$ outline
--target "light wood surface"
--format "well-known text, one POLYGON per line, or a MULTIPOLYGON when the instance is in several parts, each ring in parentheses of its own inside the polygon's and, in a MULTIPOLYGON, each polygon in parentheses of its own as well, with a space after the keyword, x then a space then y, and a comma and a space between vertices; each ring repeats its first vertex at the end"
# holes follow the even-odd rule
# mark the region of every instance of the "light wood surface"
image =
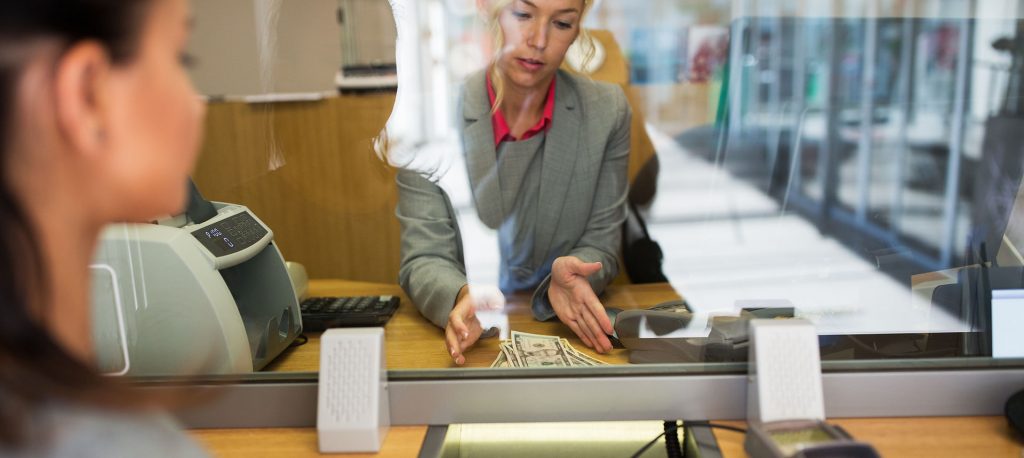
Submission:
MULTIPOLYGON (((322 456, 318 450, 316 428, 273 428, 257 429, 218 429, 190 430, 192 437, 205 446, 212 455, 223 458, 247 458, 254 457, 296 458, 322 456)), ((418 455, 427 430, 427 426, 393 426, 389 431, 381 450, 378 454, 367 453, 363 454, 325 455, 357 458, 380 457, 414 457, 418 455)))
POLYGON ((385 124, 395 101, 393 92, 330 97, 321 101, 254 104, 239 102, 209 103, 204 146, 193 177, 207 199, 246 205, 274 231, 276 242, 287 260, 302 263, 313 278, 339 278, 393 283, 398 275, 400 230, 394 214, 397 196, 393 172, 374 153, 372 143, 385 124))
MULTIPOLYGON (((1022 456, 1022 444, 1014 439, 1005 419, 1000 416, 979 417, 878 418, 830 419, 832 423, 842 426, 855 438, 871 443, 883 457, 920 458, 955 457, 1018 458, 1022 456)), ((743 434, 721 430, 714 430, 724 458, 735 458, 747 456, 743 450, 743 434)), ((744 422, 719 422, 745 428, 744 422)))
MULTIPOLYGON (((980 417, 884 418, 834 419, 830 421, 845 428, 856 438, 869 442, 885 457, 927 458, 956 457, 1016 458, 1022 456, 1022 445, 1013 438, 1004 418, 997 416, 980 417)), ((256 429, 192 430, 191 434, 217 457, 293 457, 320 456, 317 450, 316 432, 315 428, 270 428, 256 429)), ((364 454, 344 455, 354 457, 373 456, 385 458, 417 456, 426 432, 427 426, 392 427, 379 454, 364 454)), ((747 456, 743 450, 743 434, 716 429, 715 434, 724 458, 737 458, 747 456)), ((745 427, 744 422, 724 421, 719 423, 745 427)))
MULTIPOLYGON (((311 280, 309 288, 311 296, 399 295, 401 299, 400 308, 384 328, 387 364, 389 369, 431 369, 457 367, 452 361, 445 348, 443 331, 424 318, 397 285, 337 280, 311 280)), ((614 348, 610 354, 600 355, 587 348, 569 329, 558 321, 539 322, 534 319, 530 310, 528 294, 519 294, 508 297, 507 311, 511 330, 565 337, 578 350, 590 356, 612 364, 628 364, 628 353, 624 350, 614 348)), ((623 309, 644 308, 680 297, 669 284, 650 284, 646 285, 612 285, 601 298, 604 305, 623 309)), ((294 372, 317 371, 319 363, 319 333, 307 333, 308 343, 286 350, 264 370, 280 372, 294 372)), ((466 363, 463 367, 489 367, 500 351, 497 337, 482 340, 466 353, 466 363)))

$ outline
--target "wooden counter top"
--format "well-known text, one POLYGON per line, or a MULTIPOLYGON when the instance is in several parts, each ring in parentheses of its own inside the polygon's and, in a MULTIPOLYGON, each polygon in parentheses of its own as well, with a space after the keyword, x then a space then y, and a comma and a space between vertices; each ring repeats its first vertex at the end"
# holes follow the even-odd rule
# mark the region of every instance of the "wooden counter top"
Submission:
MULTIPOLYGON (((311 296, 399 295, 401 299, 401 306, 385 327, 385 341, 388 369, 431 369, 460 367, 453 363, 445 348, 443 330, 435 326, 422 316, 397 285, 337 280, 311 280, 309 288, 311 296)), ((614 364, 628 364, 628 355, 626 350, 614 349, 610 354, 600 355, 588 349, 570 329, 557 320, 542 322, 536 321, 531 314, 528 294, 523 293, 508 297, 507 309, 511 329, 531 333, 560 336, 568 339, 576 349, 600 360, 614 364)), ((612 285, 601 299, 606 306, 628 309, 649 307, 658 303, 680 298, 670 284, 648 284, 644 285, 612 285)), ((317 371, 319 362, 319 333, 306 333, 308 343, 287 350, 266 367, 265 371, 286 372, 300 372, 317 371)), ((462 367, 489 367, 500 351, 498 338, 482 339, 466 353, 467 363, 462 367)))

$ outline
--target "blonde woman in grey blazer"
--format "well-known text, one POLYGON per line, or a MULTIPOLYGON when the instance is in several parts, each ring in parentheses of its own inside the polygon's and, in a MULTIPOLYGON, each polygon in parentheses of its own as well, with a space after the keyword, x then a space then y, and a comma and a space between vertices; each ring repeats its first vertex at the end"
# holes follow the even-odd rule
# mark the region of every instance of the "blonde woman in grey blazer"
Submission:
MULTIPOLYGON (((569 46, 580 36, 580 23, 590 2, 583 0, 504 0, 490 5, 499 53, 487 69, 469 77, 461 91, 461 135, 475 207, 482 222, 498 231, 501 258, 500 285, 504 293, 533 289, 532 310, 536 319, 547 320, 557 316, 588 346, 602 353, 610 350, 611 325, 598 296, 618 273, 620 232, 625 217, 631 112, 620 86, 597 82, 559 69, 569 46)), ((399 201, 396 213, 403 229, 399 283, 424 316, 446 331, 447 348, 457 365, 465 362, 464 353, 484 331, 476 318, 473 301, 469 298, 462 245, 456 215, 445 192, 432 181, 418 172, 406 170, 398 173, 399 201)))

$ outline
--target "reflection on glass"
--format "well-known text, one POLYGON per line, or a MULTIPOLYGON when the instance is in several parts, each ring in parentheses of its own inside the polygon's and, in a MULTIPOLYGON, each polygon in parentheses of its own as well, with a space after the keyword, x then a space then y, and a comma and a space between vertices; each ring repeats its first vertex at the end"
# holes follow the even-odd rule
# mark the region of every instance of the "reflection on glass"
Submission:
MULTIPOLYGON (((464 89, 497 53, 475 0, 394 1, 397 24, 360 0, 324 0, 303 11, 290 11, 290 2, 257 2, 259 7, 198 2, 194 42, 199 63, 194 76, 208 98, 207 140, 193 178, 210 200, 247 206, 271 231, 284 259, 302 264, 310 279, 307 294, 326 296, 394 295, 402 304, 385 327, 390 368, 454 368, 443 330, 459 287, 424 317, 398 283, 402 254, 396 165, 430 165, 437 173, 425 182, 445 191, 449 214, 461 237, 462 284, 506 286, 499 320, 507 320, 509 330, 556 337, 583 356, 611 363, 745 361, 746 320, 755 317, 805 317, 817 324, 824 359, 1019 356, 1024 345, 1012 338, 1024 265, 1021 192, 1024 104, 1024 35, 1019 5, 985 2, 900 1, 810 2, 803 11, 793 2, 596 2, 582 24, 601 43, 605 59, 586 79, 617 83, 632 109, 625 191, 665 256, 660 265, 668 283, 634 284, 625 273, 596 289, 603 308, 623 310, 630 328, 621 347, 600 356, 566 323, 534 320, 534 292, 557 250, 518 250, 517 229, 502 206, 479 205, 488 175, 500 177, 500 144, 482 167, 467 125, 464 89), (387 124, 388 165, 374 152, 374 140, 387 124), (633 313, 668 301, 674 301, 653 312, 633 313)), ((267 371, 309 371, 317 368, 317 333, 305 332, 307 341, 268 363, 267 371)), ((463 352, 466 367, 486 367, 503 353, 499 339, 487 337, 463 352)), ((549 217, 582 223, 591 212, 587 205, 569 203, 549 217)), ((621 229, 614 228, 612 256, 602 264, 622 272, 621 229)), ((513 191, 510 206, 544 215, 544 205, 517 203, 531 194, 513 191)), ((582 124, 614 111, 615 98, 605 97, 596 113, 588 111, 582 124)), ((576 240, 578 235, 557 224, 545 238, 576 240)), ((609 134, 611 127, 597 135, 580 128, 587 142, 609 134)), ((542 149, 541 158, 580 148, 542 149)), ((484 109, 490 104, 486 91, 477 90, 484 109)), ((107 310, 104 320, 117 324, 117 314, 107 310)), ((124 367, 115 354, 110 370, 124 367)))
POLYGON ((1001 192, 996 202, 1014 201, 1020 181, 1019 140, 995 127, 1019 116, 979 102, 1007 87, 991 87, 993 79, 980 81, 972 75, 987 70, 992 64, 972 64, 972 56, 983 53, 1008 65, 1011 57, 983 51, 1001 34, 1015 35, 1019 21, 1003 19, 866 18, 742 17, 732 22, 727 115, 717 124, 718 143, 700 142, 694 131, 663 138, 658 157, 678 163, 672 181, 689 183, 665 203, 656 201, 650 218, 659 241, 677 246, 669 250, 670 278, 700 316, 705 313, 713 318, 678 335, 715 336, 715 314, 734 315, 748 309, 782 305, 817 323, 825 358, 989 355, 989 303, 994 280, 1008 265, 985 264, 995 256, 1009 213, 990 206, 995 195, 987 190, 995 177, 1001 192), (993 151, 1014 150, 1014 157, 996 157, 993 151), (680 210, 686 203, 700 201, 698 210, 680 210))

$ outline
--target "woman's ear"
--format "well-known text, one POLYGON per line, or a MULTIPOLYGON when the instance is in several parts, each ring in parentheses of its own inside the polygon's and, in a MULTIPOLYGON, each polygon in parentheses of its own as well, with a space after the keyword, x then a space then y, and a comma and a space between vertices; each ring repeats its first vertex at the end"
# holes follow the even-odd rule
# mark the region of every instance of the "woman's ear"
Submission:
POLYGON ((111 63, 108 53, 99 43, 86 41, 72 47, 59 58, 56 64, 54 76, 55 92, 54 109, 59 133, 71 148, 73 153, 95 156, 100 154, 104 151, 108 141, 110 94, 109 88, 111 63))

